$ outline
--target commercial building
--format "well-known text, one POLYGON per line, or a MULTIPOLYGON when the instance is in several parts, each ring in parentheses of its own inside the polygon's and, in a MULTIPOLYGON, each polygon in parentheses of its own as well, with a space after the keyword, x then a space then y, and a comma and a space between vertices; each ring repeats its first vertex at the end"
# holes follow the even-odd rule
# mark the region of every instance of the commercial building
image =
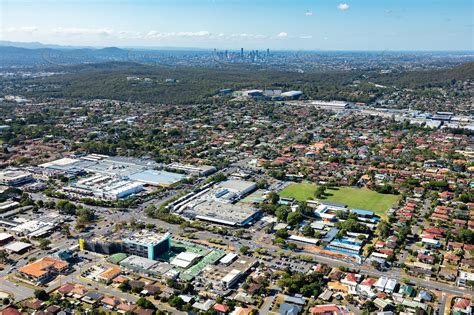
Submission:
POLYGON ((159 234, 148 231, 142 231, 137 233, 136 233, 129 237, 123 239, 123 248, 125 252, 129 254, 147 258, 151 260, 157 260, 159 256, 169 251, 171 247, 171 233, 159 234))
POLYGON ((39 165, 47 175, 62 174, 70 176, 76 176, 86 174, 91 174, 107 176, 116 180, 135 182, 141 183, 143 185, 161 186, 165 187, 174 185, 187 177, 177 173, 155 170, 161 166, 154 161, 149 159, 141 159, 116 156, 114 157, 96 154, 91 154, 86 156, 78 158, 64 158, 39 165))
POLYGON ((335 110, 341 110, 349 108, 349 103, 342 101, 328 101, 314 100, 309 102, 310 105, 315 106, 322 109, 335 110))
POLYGON ((25 236, 29 238, 34 238, 43 237, 52 233, 59 225, 63 220, 59 217, 52 214, 37 219, 28 221, 24 220, 19 220, 18 224, 10 230, 18 236, 25 236))
POLYGON ((284 99, 291 100, 295 100, 300 98, 303 94, 303 92, 302 91, 298 91, 292 90, 290 91, 284 92, 279 95, 284 99))
POLYGON ((214 288, 222 290, 227 290, 233 287, 246 275, 250 273, 251 269, 257 265, 257 260, 253 258, 249 257, 239 257, 230 264, 220 264, 213 266, 208 266, 204 269, 202 274, 199 279, 205 283, 212 284, 214 288))
POLYGON ((71 184, 63 189, 64 191, 74 195, 78 195, 81 197, 88 197, 112 200, 122 199, 138 193, 144 190, 143 184, 137 181, 123 180, 117 177, 99 174, 81 179, 76 182, 71 184))
POLYGON ((10 242, 14 239, 13 236, 13 235, 6 233, 0 233, 0 245, 4 245, 10 242))
POLYGON ((183 215, 191 219, 195 219, 233 226, 244 226, 249 224, 258 216, 259 212, 252 207, 245 205, 237 205, 214 201, 203 200, 198 203, 194 203, 188 208, 182 212, 183 215))
POLYGON ((199 254, 190 252, 183 252, 179 254, 170 262, 172 266, 173 265, 181 268, 186 269, 193 265, 199 260, 203 257, 199 254))
POLYGON ((20 254, 25 252, 30 248, 32 247, 32 244, 24 242, 14 242, 4 246, 4 249, 9 253, 20 254))
POLYGON ((197 166, 178 163, 173 163, 168 165, 167 164, 167 169, 175 170, 184 172, 187 174, 199 176, 207 176, 217 171, 216 167, 212 166, 204 165, 199 165, 197 166))
POLYGON ((228 180, 217 184, 212 187, 208 187, 196 194, 190 195, 178 201, 180 202, 172 208, 178 213, 185 217, 192 219, 196 219, 234 226, 244 226, 250 224, 259 214, 258 210, 247 204, 237 202, 256 189, 256 184, 252 182, 239 180, 228 180))
POLYGON ((47 282, 59 274, 63 274, 67 271, 69 267, 68 263, 59 259, 51 257, 44 257, 20 268, 19 270, 19 274, 24 277, 36 283, 42 284, 47 282))
POLYGON ((156 265, 158 264, 158 262, 154 260, 134 255, 131 255, 121 261, 120 261, 119 265, 122 267, 135 272, 144 273, 151 269, 156 265))
POLYGON ((252 192, 257 189, 256 183, 247 181, 239 180, 228 180, 218 184, 217 186, 228 192, 235 194, 238 198, 241 198, 246 195, 252 192))
POLYGON ((173 186, 177 184, 187 177, 181 174, 164 171, 150 170, 146 170, 129 175, 129 179, 145 184, 154 186, 169 187, 173 186))
POLYGON ((17 169, 5 169, 7 170, 0 171, 0 185, 15 186, 19 186, 29 182, 33 181, 34 179, 32 174, 28 172, 19 170, 17 169))

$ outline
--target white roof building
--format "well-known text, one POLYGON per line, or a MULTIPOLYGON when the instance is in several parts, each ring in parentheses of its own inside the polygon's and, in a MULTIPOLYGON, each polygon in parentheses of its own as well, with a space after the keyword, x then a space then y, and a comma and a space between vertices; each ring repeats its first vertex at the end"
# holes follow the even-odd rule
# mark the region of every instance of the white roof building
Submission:
POLYGON ((185 269, 186 269, 195 263, 196 261, 202 257, 202 256, 196 253, 188 252, 183 252, 179 254, 170 262, 170 263, 175 266, 185 269))
POLYGON ((11 243, 5 246, 4 247, 4 248, 7 252, 16 253, 22 252, 32 247, 32 244, 23 242, 13 242, 15 243, 11 243))

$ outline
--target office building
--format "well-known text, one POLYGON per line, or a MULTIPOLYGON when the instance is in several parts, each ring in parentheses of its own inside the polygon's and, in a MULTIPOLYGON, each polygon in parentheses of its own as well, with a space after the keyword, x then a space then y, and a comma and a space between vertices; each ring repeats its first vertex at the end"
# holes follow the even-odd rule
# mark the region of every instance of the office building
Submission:
POLYGON ((23 171, 16 169, 5 169, 7 170, 0 171, 0 184, 2 185, 13 186, 19 186, 29 182, 33 181, 34 179, 31 173, 23 171))
POLYGON ((125 252, 129 254, 147 258, 151 260, 157 260, 159 256, 169 251, 171 247, 171 237, 170 233, 160 234, 148 231, 142 231, 137 233, 136 233, 127 238, 123 239, 123 247, 125 252))

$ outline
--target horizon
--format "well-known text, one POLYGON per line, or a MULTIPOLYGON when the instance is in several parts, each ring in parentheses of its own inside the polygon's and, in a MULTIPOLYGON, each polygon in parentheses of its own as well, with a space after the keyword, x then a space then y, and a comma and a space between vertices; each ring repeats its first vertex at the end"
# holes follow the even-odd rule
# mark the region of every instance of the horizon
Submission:
MULTIPOLYGON (((211 52, 216 48, 198 47, 193 47, 153 46, 148 47, 138 46, 96 46, 62 45, 51 43, 35 42, 6 41, 0 39, 0 47, 11 47, 29 49, 44 49, 48 48, 53 49, 74 50, 75 49, 86 49, 97 50, 115 48, 123 50, 144 50, 157 51, 161 50, 174 51, 200 51, 211 52), (44 46, 35 48, 31 47, 22 47, 29 45, 39 45, 44 46), (8 42, 7 46, 3 43, 8 42)), ((302 50, 292 49, 273 49, 272 52, 303 52, 307 53, 314 52, 335 52, 360 53, 364 52, 371 53, 383 52, 398 53, 474 53, 474 49, 470 50, 425 50, 421 49, 417 50, 391 50, 387 49, 383 50, 350 50, 312 49, 302 50)), ((240 48, 229 49, 224 48, 215 50, 222 51, 236 52, 240 51, 240 48)), ((245 47, 240 47, 247 51, 251 51, 258 50, 263 51, 267 48, 245 49, 245 47)))
POLYGON ((236 50, 242 48, 249 50, 269 48, 274 51, 409 51, 474 51, 474 36, 472 18, 473 6, 471 1, 461 0, 455 2, 443 0, 430 1, 390 0, 381 2, 376 0, 318 1, 296 0, 259 1, 187 0, 176 1, 164 0, 153 2, 144 0, 115 3, 106 0, 68 1, 60 2, 51 0, 38 3, 31 0, 13 1, 1 0, 2 21, 0 39, 4 41, 47 43, 53 45, 102 48, 107 47, 150 49, 163 48, 236 50))

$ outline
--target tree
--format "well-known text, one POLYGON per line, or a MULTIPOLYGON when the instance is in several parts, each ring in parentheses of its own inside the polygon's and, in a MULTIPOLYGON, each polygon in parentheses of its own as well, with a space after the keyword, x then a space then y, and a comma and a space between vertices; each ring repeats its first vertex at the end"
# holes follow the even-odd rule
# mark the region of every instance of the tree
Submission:
POLYGON ((48 247, 51 243, 52 242, 48 239, 45 239, 43 238, 39 240, 39 247, 44 250, 48 248, 48 247))
POLYGON ((306 224, 303 229, 303 234, 306 236, 314 236, 314 231, 310 224, 306 224))
POLYGON ((155 309, 155 305, 149 300, 143 297, 142 297, 137 300, 136 304, 141 307, 147 309, 155 309))
POLYGON ((41 289, 38 289, 34 291, 34 296, 38 299, 43 301, 47 301, 49 299, 49 295, 45 290, 41 289))
POLYGON ((287 219, 286 221, 288 225, 294 226, 298 224, 303 218, 300 213, 295 211, 296 212, 291 212, 287 215, 287 219))
POLYGON ((123 282, 117 287, 123 292, 127 292, 131 290, 131 287, 129 283, 127 282, 123 282))
POLYGON ((269 198, 269 199, 273 205, 277 205, 279 201, 280 197, 279 196, 276 192, 270 192, 268 196, 269 198))
POLYGON ((4 263, 5 262, 8 260, 8 253, 4 250, 0 250, 0 261, 4 263))
POLYGON ((318 199, 320 199, 325 195, 326 187, 323 185, 319 186, 318 186, 314 194, 314 196, 318 199))
POLYGON ((245 246, 241 246, 239 250, 241 254, 246 255, 249 253, 250 249, 249 247, 244 245, 245 246))
POLYGON ((172 296, 168 301, 169 305, 175 308, 179 309, 183 307, 185 303, 184 302, 179 296, 172 296))
POLYGON ((278 230, 277 230, 275 234, 276 236, 276 237, 280 238, 285 239, 289 237, 289 234, 287 230, 285 229, 280 229, 278 230))

